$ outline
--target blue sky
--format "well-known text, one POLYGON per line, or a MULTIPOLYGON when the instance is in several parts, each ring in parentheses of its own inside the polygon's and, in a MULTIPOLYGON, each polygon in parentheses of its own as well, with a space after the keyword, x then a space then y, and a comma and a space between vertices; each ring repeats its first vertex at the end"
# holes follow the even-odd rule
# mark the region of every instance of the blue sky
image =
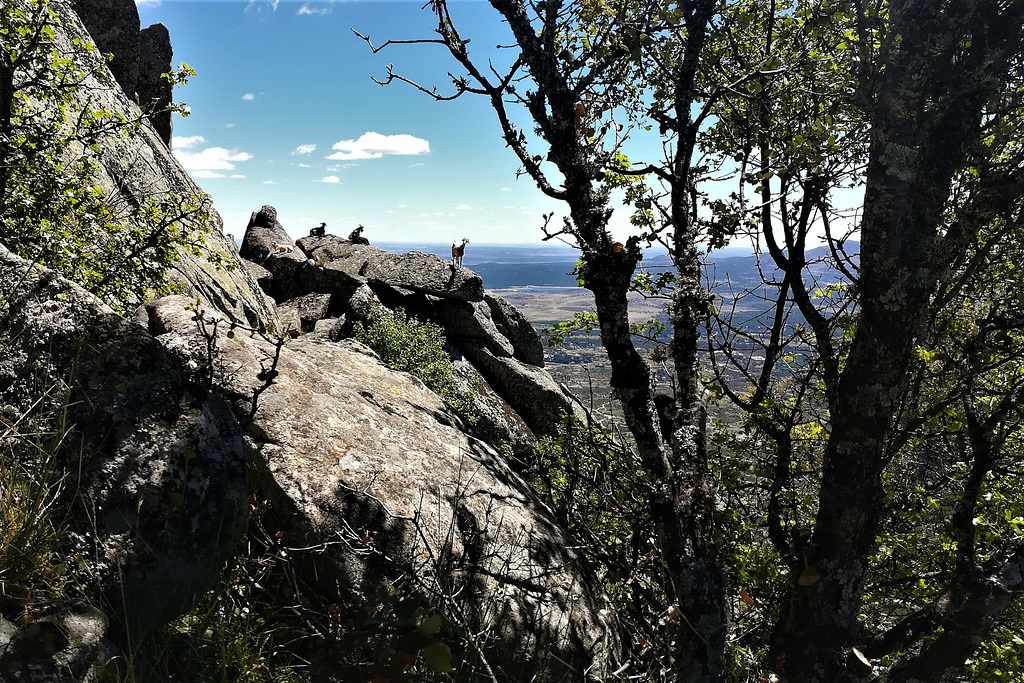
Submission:
MULTIPOLYGON (((387 39, 430 38, 434 16, 415 2, 205 2, 197 0, 153 0, 138 3, 143 27, 160 21, 170 29, 175 64, 186 62, 199 74, 175 95, 190 106, 192 115, 174 120, 174 152, 196 180, 212 196, 229 232, 240 238, 250 213, 264 204, 274 205, 285 228, 296 238, 324 220, 330 232, 346 236, 358 223, 366 226, 366 235, 373 241, 449 242, 464 236, 476 243, 535 243, 541 239, 541 212, 564 213, 560 204, 543 196, 528 178, 515 178, 519 163, 498 137, 498 122, 485 99, 467 95, 454 102, 436 102, 402 82, 381 88, 370 77, 385 78, 387 65, 427 86, 449 86, 448 72, 457 66, 443 47, 435 45, 395 45, 375 55, 350 29, 358 30, 379 45, 387 39)), ((503 59, 493 48, 511 42, 495 12, 483 2, 462 2, 451 6, 463 36, 471 39, 470 55, 503 59)), ((628 233, 628 212, 619 209, 614 221, 623 237, 628 233)))
MULTIPOLYGON (((380 45, 387 41, 432 38, 436 19, 421 3, 396 1, 306 2, 299 0, 136 0, 143 27, 160 21, 170 29, 175 64, 186 62, 198 72, 188 85, 177 89, 175 98, 190 105, 192 116, 175 119, 173 149, 185 167, 209 195, 224 219, 225 232, 241 237, 250 214, 265 204, 275 205, 283 226, 297 239, 324 220, 332 233, 344 236, 361 223, 370 242, 449 243, 465 236, 473 243, 537 244, 542 238, 542 213, 553 212, 552 226, 561 225, 565 205, 544 196, 526 176, 517 179, 518 159, 501 141, 497 120, 486 99, 468 94, 452 102, 438 102, 403 82, 381 87, 372 78, 385 79, 389 63, 396 73, 444 93, 452 92, 448 72, 463 73, 442 45, 393 45, 375 54, 353 29, 380 45)), ((513 51, 496 47, 514 42, 495 11, 484 0, 466 0, 449 3, 457 27, 477 65, 509 63, 513 51)), ((645 140, 633 137, 628 151, 634 161, 658 161, 661 155, 658 135, 645 140)), ((614 237, 623 241, 631 233, 629 209, 618 206, 610 222, 614 237)), ((840 206, 859 207, 863 188, 838 192, 835 199, 840 206)), ((731 183, 703 185, 712 195, 732 190, 731 183)), ((749 250, 749 243, 737 238, 735 247, 749 250)), ((519 118, 520 127, 529 132, 533 126, 519 118)), ((546 154, 539 144, 531 152, 546 154)))

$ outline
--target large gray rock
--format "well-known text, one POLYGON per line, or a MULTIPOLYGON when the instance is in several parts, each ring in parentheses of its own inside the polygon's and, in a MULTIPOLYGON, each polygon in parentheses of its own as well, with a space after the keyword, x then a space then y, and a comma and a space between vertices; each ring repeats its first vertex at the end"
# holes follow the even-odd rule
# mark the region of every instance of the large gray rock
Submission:
POLYGON ((278 302, 284 301, 308 293, 300 284, 300 272, 305 269, 315 268, 301 251, 292 242, 287 232, 277 219, 276 207, 265 205, 259 211, 253 213, 245 232, 240 249, 240 257, 261 265, 272 274, 265 291, 278 302))
POLYGON ((319 262, 326 263, 344 258, 350 253, 353 243, 336 235, 330 234, 319 236, 310 235, 296 240, 296 245, 309 257, 319 262))
POLYGON ((512 344, 514 356, 523 362, 540 367, 544 367, 544 348, 540 337, 524 314, 510 302, 502 297, 485 292, 484 300, 490 308, 491 316, 498 331, 512 344))
POLYGON ((136 86, 139 79, 140 31, 141 24, 135 0, 72 0, 72 6, 87 28, 94 42, 101 52, 112 54, 112 60, 108 63, 110 71, 129 99, 136 100, 136 86))
POLYGON ((309 258, 331 264, 343 269, 351 275, 366 280, 372 284, 411 290, 445 298, 473 301, 483 301, 483 284, 479 275, 467 269, 454 269, 448 261, 437 256, 418 252, 393 254, 369 245, 352 244, 331 235, 321 237, 305 237, 300 239, 297 244, 309 258))
POLYGON ((339 301, 345 300, 353 295, 359 286, 365 283, 365 279, 349 274, 341 265, 332 263, 315 263, 311 265, 307 262, 306 266, 300 269, 298 275, 298 282, 302 291, 334 294, 339 301))
POLYGON ((513 345, 496 327, 492 318, 491 308, 487 303, 452 300, 433 300, 429 312, 430 318, 443 327, 448 339, 457 345, 467 342, 484 345, 497 355, 511 357, 515 351, 513 345))
MULTIPOLYGON (((261 494, 267 497, 285 525, 283 531, 294 566, 306 570, 306 579, 350 601, 406 574, 430 576, 460 592, 459 600, 476 615, 489 637, 480 640, 493 664, 514 680, 563 680, 562 675, 582 680, 582 670, 602 671, 617 646, 601 616, 602 599, 599 585, 569 548, 572 544, 546 509, 490 446, 461 432, 441 399, 413 377, 387 369, 358 342, 336 344, 305 335, 287 343, 281 351, 277 379, 262 395, 246 440, 261 494), (574 667, 576 675, 569 674, 563 665, 574 667)), ((223 366, 223 391, 236 398, 235 410, 248 415, 251 395, 274 348, 260 339, 237 334, 232 340, 219 335, 215 344, 223 366)), ((206 340, 196 334, 186 298, 168 297, 146 305, 152 330, 171 352, 185 360, 206 349, 206 340)))
POLYGON ((66 513, 72 529, 64 551, 81 557, 80 574, 70 585, 92 604, 118 614, 117 627, 138 636, 186 611, 219 577, 222 564, 233 554, 247 515, 246 467, 239 425, 225 401, 190 379, 144 328, 121 319, 95 297, 48 270, 31 264, 0 247, 0 291, 4 291, 0 322, 0 415, 18 415, 24 425, 46 428, 48 418, 65 413, 63 447, 56 450, 56 467, 75 476, 73 509, 66 513))
POLYGON ((253 213, 246 228, 240 247, 239 253, 241 257, 257 264, 261 264, 274 254, 291 254, 300 261, 304 262, 306 258, 295 246, 286 230, 278 221, 276 207, 265 205, 258 211, 253 213))
POLYGON ((106 637, 109 629, 109 620, 103 612, 87 604, 78 604, 40 616, 21 628, 0 617, 0 675, 6 683, 88 683, 105 680, 103 666, 116 654, 113 645, 106 637))
POLYGON ((503 398, 496 393, 471 363, 463 357, 456 347, 448 343, 446 348, 452 360, 456 384, 459 391, 470 397, 476 423, 471 426, 472 433, 489 443, 498 444, 507 444, 518 459, 523 463, 537 443, 537 439, 528 426, 503 398))
POLYGON ((310 293, 287 301, 279 305, 278 314, 282 324, 282 328, 287 328, 287 322, 294 319, 293 329, 306 333, 314 331, 317 321, 329 317, 331 306, 332 295, 324 293, 310 293))
POLYGON ((583 422, 587 421, 586 414, 578 404, 567 396, 546 370, 523 362, 511 357, 505 357, 495 354, 489 345, 466 341, 458 347, 498 394, 504 398, 538 436, 556 435, 564 415, 570 414, 583 422))
POLYGON ((140 31, 140 57, 137 90, 139 104, 146 111, 152 112, 150 119, 155 130, 166 145, 170 146, 173 129, 172 113, 169 108, 173 101, 173 84, 161 76, 172 71, 173 52, 168 31, 164 25, 157 23, 140 31))

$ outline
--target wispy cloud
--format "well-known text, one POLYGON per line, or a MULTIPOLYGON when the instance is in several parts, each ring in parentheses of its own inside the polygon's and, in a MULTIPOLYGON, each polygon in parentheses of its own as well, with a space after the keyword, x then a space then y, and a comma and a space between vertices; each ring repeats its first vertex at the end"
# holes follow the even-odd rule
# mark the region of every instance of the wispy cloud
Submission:
POLYGON ((254 93, 246 93, 242 95, 241 99, 244 101, 252 101, 256 98, 254 93))
POLYGON ((294 155, 304 155, 309 154, 316 150, 316 144, 303 144, 298 146, 291 154, 294 155))
POLYGON ((511 191, 512 188, 510 187, 503 187, 502 186, 501 191, 506 192, 511 191))
POLYGON ((472 207, 467 204, 463 203, 454 208, 457 210, 461 210, 463 211, 472 209, 472 207))
POLYGON ((325 158, 333 160, 352 160, 381 158, 386 155, 417 155, 430 152, 429 141, 405 134, 391 135, 384 135, 374 132, 366 132, 355 140, 342 140, 334 144, 331 148, 338 151, 325 158))
POLYGON ((298 163, 297 166, 301 168, 312 168, 312 164, 302 163, 298 163))
POLYGON ((258 16, 262 18, 262 15, 275 12, 279 4, 279 0, 250 0, 244 9, 244 13, 256 12, 258 16))
POLYGON ((206 142, 206 139, 200 135, 194 136, 172 137, 171 146, 176 149, 187 149, 206 142))
POLYGON ((326 183, 340 183, 340 178, 336 176, 330 175, 332 176, 326 176, 322 178, 319 182, 326 183))
POLYGON ((230 129, 231 128, 235 128, 237 124, 233 123, 227 123, 225 127, 230 129))
POLYGON ((301 5, 296 14, 300 16, 321 16, 329 14, 333 11, 333 1, 327 4, 321 3, 314 3, 306 2, 301 5))
POLYGON ((247 161, 253 158, 251 154, 234 149, 230 150, 222 147, 211 147, 200 151, 194 152, 174 150, 174 155, 187 171, 212 171, 235 170, 235 163, 247 161))
POLYGON ((194 178, 205 179, 219 179, 223 178, 236 179, 243 179, 246 177, 241 174, 232 174, 228 175, 212 170, 197 170, 189 172, 194 178))
POLYGON ((279 184, 275 181, 271 180, 266 180, 261 182, 261 184, 270 185, 275 185, 279 184))

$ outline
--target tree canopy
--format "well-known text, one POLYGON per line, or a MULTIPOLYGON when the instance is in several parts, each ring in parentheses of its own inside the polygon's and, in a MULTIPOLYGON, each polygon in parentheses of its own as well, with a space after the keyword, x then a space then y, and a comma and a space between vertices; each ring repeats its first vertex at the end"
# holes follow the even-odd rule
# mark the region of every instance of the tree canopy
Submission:
MULTIPOLYGON (((499 132, 542 192, 567 204, 563 226, 543 225, 545 239, 559 236, 581 248, 580 283, 594 294, 596 319, 643 479, 621 478, 644 499, 650 526, 633 525, 631 543, 657 557, 656 570, 604 566, 624 623, 642 631, 640 613, 660 620, 633 641, 630 664, 678 681, 783 677, 795 681, 853 680, 873 672, 889 681, 936 680, 947 674, 1006 681, 1021 664, 1011 644, 1021 642, 1024 551, 1021 481, 1022 304, 1020 286, 1024 154, 1021 148, 1024 3, 987 1, 693 0, 667 4, 630 0, 490 0, 515 42, 507 71, 478 61, 445 0, 433 0, 437 36, 419 41, 443 45, 463 71, 452 75, 452 91, 414 84, 437 99, 484 95, 496 111, 499 132), (630 288, 666 298, 670 327, 664 357, 674 382, 656 387, 650 359, 634 343, 627 314, 630 288), (704 274, 705 253, 747 239, 762 255, 763 284, 748 293, 721 293, 704 274), (740 423, 706 425, 704 387, 742 411, 740 423), (643 243, 667 246, 674 271, 655 277, 640 268, 643 243), (628 158, 628 139, 637 135, 659 135, 664 155, 656 159, 628 158), (608 220, 622 197, 637 231, 622 243, 612 236, 608 220), (746 321, 730 314, 740 296, 759 313, 746 321), (663 654, 651 656, 653 632, 663 654)), ((404 79, 390 67, 387 82, 404 79)))

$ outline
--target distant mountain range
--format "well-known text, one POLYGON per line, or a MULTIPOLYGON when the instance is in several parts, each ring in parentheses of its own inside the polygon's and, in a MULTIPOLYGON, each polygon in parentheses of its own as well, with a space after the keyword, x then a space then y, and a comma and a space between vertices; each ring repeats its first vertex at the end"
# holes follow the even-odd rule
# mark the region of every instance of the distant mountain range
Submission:
MULTIPOLYGON (((530 286, 545 287, 577 287, 576 278, 570 274, 580 253, 568 247, 543 244, 533 245, 470 245, 466 248, 464 265, 482 276, 486 289, 501 289, 530 286)), ((725 282, 727 277, 737 289, 748 289, 760 286, 761 282, 757 256, 737 248, 731 248, 712 254, 708 259, 708 275, 714 282, 725 282)), ((808 251, 808 261, 815 262, 810 268, 810 274, 818 281, 836 281, 840 274, 832 269, 825 260, 829 255, 828 247, 822 246, 808 251)), ((421 251, 450 259, 450 245, 431 243, 380 243, 380 248, 393 252, 421 251)), ((672 264, 665 250, 649 250, 640 266, 646 268, 665 268, 672 264)), ((859 244, 849 240, 845 245, 847 256, 859 254, 859 244)), ((761 254, 760 260, 763 267, 768 268, 770 258, 761 254)), ((859 261, 854 255, 854 264, 859 261)))

